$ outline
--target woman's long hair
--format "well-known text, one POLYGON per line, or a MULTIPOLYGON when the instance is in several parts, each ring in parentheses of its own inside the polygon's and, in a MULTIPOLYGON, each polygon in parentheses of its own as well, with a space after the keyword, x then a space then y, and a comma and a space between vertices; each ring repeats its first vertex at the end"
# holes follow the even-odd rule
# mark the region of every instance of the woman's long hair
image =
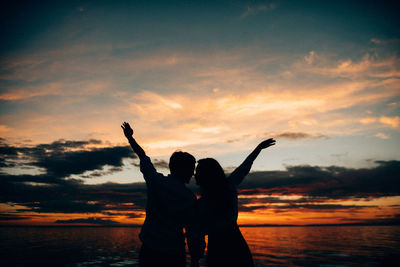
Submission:
POLYGON ((229 187, 229 183, 223 170, 221 166, 215 159, 211 158, 206 158, 198 161, 195 178, 197 183, 202 189, 202 195, 206 201, 211 210, 213 214, 217 215, 221 215, 226 212, 230 211, 233 206, 233 197, 229 187))

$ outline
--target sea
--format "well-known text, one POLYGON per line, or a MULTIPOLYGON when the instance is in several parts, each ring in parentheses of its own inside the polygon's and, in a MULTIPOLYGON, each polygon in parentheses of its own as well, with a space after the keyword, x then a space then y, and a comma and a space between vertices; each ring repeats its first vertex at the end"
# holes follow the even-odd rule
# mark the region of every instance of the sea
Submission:
MULTIPOLYGON (((256 266, 400 266, 400 226, 328 226, 284 227, 244 227, 240 228, 251 250, 256 266)), ((138 237, 140 227, 0 227, 0 266, 138 266, 138 255, 141 243, 138 237)), ((201 259, 201 266, 206 266, 205 259, 201 259)), ((189 256, 187 260, 189 267, 189 256)))

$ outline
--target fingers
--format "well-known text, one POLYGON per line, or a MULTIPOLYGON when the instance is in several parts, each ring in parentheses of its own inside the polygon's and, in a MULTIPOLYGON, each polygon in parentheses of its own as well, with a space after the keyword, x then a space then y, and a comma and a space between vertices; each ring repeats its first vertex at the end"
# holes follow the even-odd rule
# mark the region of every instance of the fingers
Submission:
POLYGON ((269 146, 275 145, 276 141, 277 140, 275 140, 271 138, 272 139, 268 139, 269 143, 269 146))
POLYGON ((122 129, 125 129, 123 130, 128 129, 130 128, 130 127, 129 123, 125 122, 123 122, 122 126, 121 124, 122 129))
POLYGON ((272 138, 270 138, 264 141, 259 144, 259 147, 262 149, 275 145, 276 141, 272 138))
POLYGON ((130 123, 124 122, 123 122, 121 126, 126 137, 128 137, 128 138, 133 135, 133 131, 129 124, 130 123))

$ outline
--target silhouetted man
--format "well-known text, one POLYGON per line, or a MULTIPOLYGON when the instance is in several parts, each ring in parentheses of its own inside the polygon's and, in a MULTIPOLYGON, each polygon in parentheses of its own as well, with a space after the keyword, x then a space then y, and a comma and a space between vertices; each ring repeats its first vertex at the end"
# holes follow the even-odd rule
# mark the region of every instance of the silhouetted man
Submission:
POLYGON ((133 131, 128 123, 124 122, 122 126, 125 135, 134 151, 138 156, 140 160, 140 169, 143 174, 147 187, 147 194, 146 217, 139 236, 142 242, 142 245, 139 258, 139 266, 143 267, 154 266, 169 266, 173 267, 186 266, 184 226, 188 237, 188 243, 191 254, 193 267, 198 261, 200 251, 196 237, 196 231, 193 231, 196 196, 184 185, 190 181, 194 173, 195 163, 195 159, 191 154, 184 152, 174 152, 170 158, 169 166, 171 174, 166 177, 162 174, 157 172, 149 158, 138 144, 133 137, 133 131))

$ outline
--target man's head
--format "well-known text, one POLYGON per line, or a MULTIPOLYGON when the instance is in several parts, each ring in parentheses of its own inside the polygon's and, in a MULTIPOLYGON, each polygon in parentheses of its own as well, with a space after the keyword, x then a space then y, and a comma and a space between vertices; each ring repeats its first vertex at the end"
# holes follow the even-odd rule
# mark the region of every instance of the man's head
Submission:
POLYGON ((177 151, 172 154, 170 158, 169 165, 170 171, 173 176, 177 177, 182 180, 182 182, 186 183, 190 183, 189 182, 194 173, 195 165, 196 161, 194 157, 190 154, 186 152, 177 151))

